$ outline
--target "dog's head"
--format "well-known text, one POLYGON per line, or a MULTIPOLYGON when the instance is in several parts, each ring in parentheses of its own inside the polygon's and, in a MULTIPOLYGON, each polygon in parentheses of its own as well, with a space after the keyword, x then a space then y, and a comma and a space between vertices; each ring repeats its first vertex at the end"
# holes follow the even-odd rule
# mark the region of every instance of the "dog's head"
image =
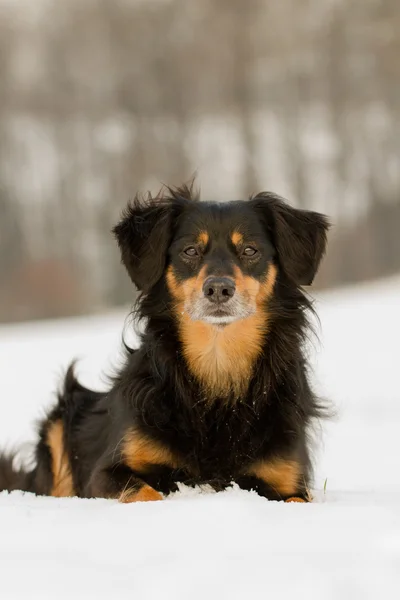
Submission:
POLYGON ((144 200, 135 199, 128 207, 121 222, 114 229, 125 265, 132 280, 141 292, 148 294, 163 277, 177 311, 184 312, 192 321, 200 321, 220 327, 245 319, 256 313, 261 305, 272 295, 278 270, 282 273, 288 283, 296 287, 312 283, 325 250, 328 225, 326 218, 319 213, 292 208, 276 195, 262 192, 248 201, 235 201, 223 203, 197 202, 189 188, 181 188, 176 190, 169 190, 168 194, 144 200))

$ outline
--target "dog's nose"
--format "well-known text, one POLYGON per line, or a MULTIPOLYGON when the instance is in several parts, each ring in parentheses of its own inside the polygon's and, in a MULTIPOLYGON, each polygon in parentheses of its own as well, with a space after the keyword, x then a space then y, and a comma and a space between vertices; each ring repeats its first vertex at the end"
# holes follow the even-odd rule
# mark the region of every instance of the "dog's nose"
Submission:
POLYGON ((208 277, 204 283, 203 288, 203 292, 205 297, 212 302, 217 303, 224 303, 228 301, 235 293, 236 286, 234 281, 227 277, 208 277))

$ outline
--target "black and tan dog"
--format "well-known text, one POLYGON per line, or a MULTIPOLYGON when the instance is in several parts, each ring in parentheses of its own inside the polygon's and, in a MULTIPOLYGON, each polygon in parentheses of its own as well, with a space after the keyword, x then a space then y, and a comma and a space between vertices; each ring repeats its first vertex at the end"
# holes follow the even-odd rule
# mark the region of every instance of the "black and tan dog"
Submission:
POLYGON ((307 435, 310 422, 322 412, 308 382, 303 347, 311 306, 300 286, 311 284, 326 246, 327 219, 321 214, 293 209, 272 193, 261 193, 247 201, 220 203, 198 202, 191 188, 168 189, 155 198, 134 199, 114 230, 126 269, 141 293, 137 311, 146 324, 140 348, 127 353, 126 363, 107 393, 92 392, 79 384, 70 368, 56 406, 41 425, 35 467, 29 472, 16 469, 10 456, 0 458, 0 489, 19 489, 46 495, 115 498, 125 502, 161 499, 181 482, 191 485, 210 483, 217 491, 235 482, 242 488, 255 491, 269 499, 307 501, 311 472, 307 435))

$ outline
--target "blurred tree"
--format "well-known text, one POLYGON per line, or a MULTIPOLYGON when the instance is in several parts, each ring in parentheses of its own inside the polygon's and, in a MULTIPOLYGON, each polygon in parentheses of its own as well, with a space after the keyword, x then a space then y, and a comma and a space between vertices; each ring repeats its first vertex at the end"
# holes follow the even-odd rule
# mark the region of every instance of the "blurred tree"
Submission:
POLYGON ((274 189, 298 206, 328 211, 336 225, 331 236, 330 250, 319 280, 321 285, 333 285, 400 271, 400 85, 400 6, 398 0, 287 0, 266 3, 261 0, 113 0, 39 0, 23 4, 0 0, 0 320, 75 313, 133 301, 135 292, 121 265, 110 231, 124 203, 138 190, 157 190, 162 183, 179 183, 198 171, 203 196, 219 199, 244 196, 260 189, 274 189), (44 284, 45 275, 57 282, 66 302, 44 284), (55 273, 59 272, 74 292, 71 297, 55 273), (39 286, 48 291, 42 299, 39 286))

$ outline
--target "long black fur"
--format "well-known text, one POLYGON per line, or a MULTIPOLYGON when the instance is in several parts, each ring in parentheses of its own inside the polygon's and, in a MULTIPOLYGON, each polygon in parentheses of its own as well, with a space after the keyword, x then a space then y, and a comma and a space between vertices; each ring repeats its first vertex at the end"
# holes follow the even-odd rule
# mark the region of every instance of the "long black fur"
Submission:
POLYGON ((198 202, 190 187, 169 190, 158 198, 135 199, 127 208, 120 223, 114 230, 128 274, 141 292, 137 307, 137 316, 146 322, 139 349, 127 350, 125 364, 106 393, 93 392, 78 383, 71 366, 57 405, 40 426, 40 438, 36 450, 36 467, 29 472, 13 468, 12 457, 0 457, 0 490, 20 489, 41 494, 51 494, 53 479, 47 433, 52 423, 62 420, 64 435, 64 447, 70 466, 74 492, 79 497, 118 497, 128 485, 140 487, 144 483, 165 494, 175 490, 178 482, 193 484, 211 483, 217 491, 236 481, 244 489, 253 489, 270 499, 281 499, 283 495, 265 482, 243 474, 243 466, 262 460, 268 461, 295 454, 302 468, 302 479, 295 494, 305 498, 311 481, 311 465, 307 435, 313 419, 323 416, 323 409, 309 385, 304 350, 312 307, 301 286, 312 282, 325 249, 328 224, 326 218, 317 213, 294 210, 273 194, 259 194, 245 203, 232 203, 222 208, 198 202), (225 397, 215 398, 210 402, 206 392, 190 371, 182 353, 182 344, 165 273, 172 259, 170 246, 185 214, 199 206, 215 223, 242 209, 244 221, 250 213, 256 215, 274 249, 270 259, 279 267, 273 296, 263 310, 268 310, 270 326, 246 392, 234 403, 228 390, 225 397), (183 459, 180 468, 156 465, 141 473, 132 472, 126 465, 121 449, 124 435, 133 427, 147 438, 170 449, 183 459))

